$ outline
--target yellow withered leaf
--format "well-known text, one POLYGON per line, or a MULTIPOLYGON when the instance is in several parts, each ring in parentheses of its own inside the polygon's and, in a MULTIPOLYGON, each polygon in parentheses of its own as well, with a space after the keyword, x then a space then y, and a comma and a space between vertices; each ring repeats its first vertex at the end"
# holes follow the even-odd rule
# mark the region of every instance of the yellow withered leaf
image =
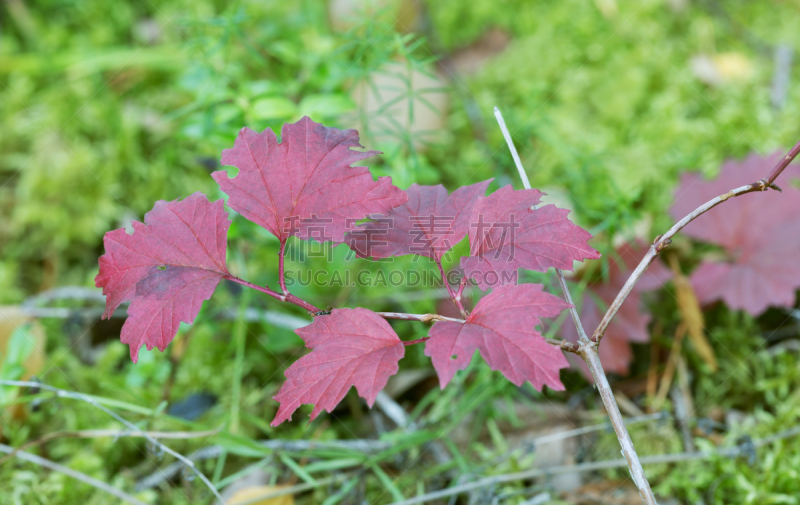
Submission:
POLYGON ((672 254, 669 258, 670 267, 673 271, 673 278, 679 311, 686 328, 694 349, 713 371, 717 371, 718 367, 713 349, 706 338, 704 330, 704 319, 702 311, 693 288, 688 278, 681 272, 676 255, 672 254))
POLYGON ((242 489, 233 494, 227 501, 227 505, 239 505, 243 504, 254 505, 294 505, 294 499, 292 494, 287 494, 279 496, 267 497, 277 491, 279 491, 288 486, 265 486, 253 486, 242 489), (267 498, 260 500, 258 498, 263 496, 267 498))

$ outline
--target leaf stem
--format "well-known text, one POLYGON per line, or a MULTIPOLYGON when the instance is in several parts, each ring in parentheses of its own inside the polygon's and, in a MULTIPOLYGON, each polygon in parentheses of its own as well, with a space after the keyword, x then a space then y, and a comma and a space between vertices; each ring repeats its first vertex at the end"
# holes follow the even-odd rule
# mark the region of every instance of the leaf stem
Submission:
POLYGON ((321 311, 320 309, 290 293, 282 294, 275 291, 265 286, 260 286, 231 275, 223 277, 226 279, 244 286, 257 290, 281 301, 290 303, 302 308, 312 313, 321 311))
POLYGON ((408 346, 416 344, 425 342, 425 341, 429 340, 430 337, 424 337, 419 339, 408 341, 404 341, 402 342, 404 346, 408 346))
POLYGON ((426 323, 441 321, 447 321, 461 323, 465 323, 465 320, 447 317, 437 314, 414 314, 391 312, 376 312, 376 314, 386 319, 399 320, 416 321, 426 323))
POLYGON ((448 281, 440 258, 434 258, 435 263, 439 269, 442 280, 447 290, 450 297, 465 319, 469 316, 463 305, 461 301, 461 294, 463 290, 463 284, 460 288, 458 294, 455 293, 453 289, 450 285, 448 281))
POLYGON ((468 283, 468 280, 466 276, 464 276, 461 281, 456 296, 457 301, 462 304, 462 296, 465 288, 468 283))
MULTIPOLYGON (((324 312, 318 308, 290 293, 283 295, 265 286, 260 286, 231 275, 224 278, 244 286, 257 290, 281 301, 293 304, 307 310, 310 313, 324 312)), ((429 323, 439 321, 447 321, 464 323, 465 320, 447 317, 437 314, 413 314, 393 312, 376 312, 376 314, 385 319, 416 321, 425 323, 429 323)))
POLYGON ((285 250, 287 239, 282 239, 280 243, 279 260, 279 284, 282 291, 284 295, 288 295, 289 293, 285 283, 285 267, 284 263, 285 259, 285 250))
POLYGON ((783 171, 800 153, 800 140, 787 154, 774 168, 767 180, 768 185, 772 185, 777 178, 783 171))

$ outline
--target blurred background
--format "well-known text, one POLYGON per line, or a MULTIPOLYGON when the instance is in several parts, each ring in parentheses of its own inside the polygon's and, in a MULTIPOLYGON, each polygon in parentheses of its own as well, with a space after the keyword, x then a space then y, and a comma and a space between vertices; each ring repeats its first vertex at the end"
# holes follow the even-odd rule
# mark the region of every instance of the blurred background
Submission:
MULTIPOLYGON (((686 172, 735 187, 753 181, 725 179, 724 161, 745 159, 767 177, 775 158, 800 139, 800 0, 471 0, 300 0, 292 2, 4 0, 0 10, 0 379, 33 380, 86 395, 141 428, 171 436, 166 445, 192 458, 230 503, 390 503, 498 475, 526 471, 524 478, 485 484, 431 503, 641 504, 595 391, 579 366, 561 373, 566 392, 516 387, 477 359, 442 392, 421 346, 411 346, 378 405, 370 411, 352 389, 337 411, 307 423, 308 407, 279 429, 270 428, 284 369, 305 351, 293 329, 308 322, 306 314, 223 283, 192 325, 185 325, 165 353, 143 350, 135 366, 118 336, 126 311, 100 322, 103 298, 93 283, 104 232, 141 220, 154 203, 203 191, 213 200, 224 197, 210 176, 242 127, 275 129, 306 115, 329 126, 359 129, 363 145, 385 153, 367 161, 375 175, 390 175, 396 185, 443 184, 450 190, 493 177, 492 189, 521 183, 492 111, 500 107, 534 186, 596 236, 591 243, 605 258, 580 267, 569 281, 587 319, 605 307, 653 238, 673 225, 672 207, 686 172), (368 439, 368 446, 337 442, 368 439)), ((704 261, 743 264, 741 246, 704 240, 701 228, 690 236, 679 236, 658 268, 664 274, 634 295, 607 339, 603 361, 649 477, 663 504, 800 503, 800 395, 800 316, 794 291, 800 283, 787 273, 781 296, 762 307, 699 291, 693 273, 704 261)), ((212 503, 208 488, 158 447, 138 438, 96 405, 43 390, 0 387, 0 504, 119 503, 98 481, 125 493, 130 503, 212 503), (74 479, 10 448, 66 466, 96 481, 74 479)), ((442 288, 296 285, 293 291, 318 305, 420 313, 452 311, 442 288)), ((258 284, 275 283, 278 243, 268 232, 232 213, 228 260, 232 272, 258 284)), ((309 255, 298 248, 288 268, 315 268, 338 272, 395 268, 436 269, 425 260, 397 259, 390 265, 351 259, 342 245, 327 258, 309 255)), ((777 274, 800 257, 759 255, 759 267, 777 274)), ((394 323, 403 340, 425 337, 424 324, 394 323)), ((551 276, 522 271, 521 277, 559 293, 551 276)), ((542 328, 548 336, 571 337, 562 317, 542 328)), ((800 197, 787 178, 783 194, 746 195, 763 199, 800 197)), ((465 240, 447 260, 450 269, 470 250, 465 240)), ((796 225, 777 241, 800 236, 796 225)))

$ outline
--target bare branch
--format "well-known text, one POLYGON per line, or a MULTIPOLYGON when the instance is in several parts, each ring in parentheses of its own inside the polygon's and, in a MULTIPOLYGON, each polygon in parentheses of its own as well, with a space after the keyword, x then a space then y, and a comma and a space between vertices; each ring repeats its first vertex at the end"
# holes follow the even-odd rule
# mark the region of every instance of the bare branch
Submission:
POLYGON ((626 282, 614 301, 609 307, 600 324, 592 336, 592 341, 599 343, 611 321, 640 278, 659 253, 671 243, 671 238, 692 221, 704 213, 731 198, 756 191, 765 191, 770 188, 781 191, 774 183, 777 178, 783 171, 800 153, 800 141, 776 164, 769 177, 741 187, 736 188, 705 203, 683 218, 671 228, 664 235, 657 237, 645 256, 626 282))
POLYGON ((564 340, 549 338, 545 338, 546 342, 550 344, 561 348, 563 351, 568 352, 575 354, 580 354, 580 345, 575 343, 564 340))
POLYGON ((48 303, 57 300, 69 299, 105 303, 106 297, 102 294, 102 290, 98 288, 91 288, 80 286, 62 286, 45 291, 29 297, 22 302, 22 307, 35 307, 42 303, 48 303))
MULTIPOLYGON (((247 322, 266 322, 275 326, 292 330, 308 325, 310 321, 291 314, 274 311, 263 310, 249 306, 244 311, 241 319, 247 322)), ((74 317, 90 319, 100 319, 105 309, 101 308, 32 307, 21 306, 20 311, 27 316, 37 318, 44 318, 67 319, 74 317)), ((221 311, 220 319, 234 320, 238 319, 237 313, 232 310, 221 311)), ((128 318, 126 308, 119 308, 110 317, 115 318, 128 318)))
MULTIPOLYGON (((525 189, 531 189, 531 185, 520 158, 501 113, 498 107, 494 107, 494 113, 501 130, 514 160, 525 189)), ((562 270, 555 268, 566 301, 571 305, 569 311, 580 337, 580 342, 588 342, 589 340, 583 327, 569 291, 562 270)))
MULTIPOLYGON (((375 403, 396 425, 407 433, 412 433, 420 429, 409 417, 405 410, 383 390, 376 397, 375 403)), ((434 458, 438 464, 448 464, 452 459, 440 441, 435 441, 424 444, 425 448, 430 450, 434 458)))
POLYGON ((582 345, 582 356, 588 367, 594 379, 595 385, 605 406, 613 428, 621 446, 621 451, 628 465, 633 480, 644 502, 648 505, 658 505, 651 489, 621 414, 597 353, 596 344, 587 343, 582 345))
POLYGON ((0 452, 8 454, 12 454, 18 459, 32 463, 66 475, 95 488, 99 489, 133 505, 146 505, 145 503, 126 493, 116 488, 76 470, 72 469, 49 460, 24 451, 19 451, 7 445, 0 444, 0 452))
MULTIPOLYGON (((581 356, 587 364, 594 378, 596 387, 604 404, 630 470, 631 475, 644 502, 648 505, 658 505, 651 489, 620 412, 614 396, 606 377, 597 353, 597 344, 590 341, 583 328, 579 315, 570 295, 563 273, 560 269, 555 269, 566 300, 570 305, 570 313, 580 336, 580 343, 575 350, 568 349, 581 356)), ((531 189, 530 183, 499 109, 495 107, 494 112, 526 189, 531 189)), ((561 344, 562 349, 566 348, 561 344)))
POLYGON ((579 341, 582 343, 588 343, 589 339, 584 329, 575 305, 572 298, 562 271, 560 269, 556 269, 557 276, 566 301, 571 305, 569 311, 579 335, 579 341))
POLYGON ((692 221, 711 209, 734 197, 753 192, 765 191, 771 186, 767 179, 763 179, 754 183, 736 188, 705 203, 679 221, 664 234, 657 237, 642 260, 628 279, 603 317, 598 327, 593 334, 591 340, 599 344, 608 326, 625 300, 641 277, 660 252, 670 245, 672 237, 692 221))

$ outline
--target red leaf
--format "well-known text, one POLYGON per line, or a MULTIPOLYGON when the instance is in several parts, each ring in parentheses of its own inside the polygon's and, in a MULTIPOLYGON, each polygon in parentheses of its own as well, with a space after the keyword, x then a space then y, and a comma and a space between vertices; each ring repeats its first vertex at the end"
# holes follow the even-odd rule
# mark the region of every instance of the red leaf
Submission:
MULTIPOLYGON (((671 272, 657 259, 644 273, 623 304, 607 328, 599 348, 599 354, 604 370, 621 374, 627 374, 632 357, 630 342, 648 342, 650 337, 647 327, 652 318, 650 314, 641 310, 641 294, 647 291, 658 289, 671 277, 671 272)), ((604 314, 647 251, 649 246, 639 242, 618 247, 615 255, 607 255, 609 263, 608 282, 604 282, 600 279, 591 285, 588 290, 582 297, 580 317, 586 331, 590 334, 599 324, 604 314), (598 306, 598 298, 603 306, 598 306)), ((578 334, 571 319, 562 322, 561 335, 570 342, 579 342, 578 334)), ((591 381, 591 376, 584 361, 576 356, 572 355, 568 357, 575 367, 581 369, 585 377, 591 381)))
POLYGON ((413 183, 406 192, 409 198, 408 202, 394 209, 383 217, 373 217, 373 221, 363 224, 355 231, 348 233, 348 245, 361 257, 385 258, 412 254, 439 259, 466 236, 473 206, 479 197, 483 195, 492 179, 460 188, 450 195, 442 185, 432 186, 421 186, 413 183))
POLYGON ((429 332, 430 339, 426 343, 425 354, 430 357, 439 376, 441 389, 446 386, 458 370, 462 370, 467 367, 476 349, 493 370, 501 371, 506 378, 520 387, 527 380, 539 391, 546 385, 556 390, 565 389, 559 378, 559 369, 569 366, 560 349, 546 342, 535 328, 540 322, 540 317, 555 317, 570 305, 558 298, 543 291, 543 286, 536 284, 501 286, 479 301, 465 323, 442 321, 436 322, 429 332))
MULTIPOLYGON (((684 232, 694 238, 719 245, 725 249, 727 258, 704 260, 691 276, 691 281, 700 303, 708 304, 722 299, 730 308, 744 310, 753 315, 761 314, 769 305, 792 307, 795 300, 795 291, 800 284, 800 190, 792 186, 787 177, 800 175, 795 167, 790 166, 778 181, 784 192, 751 193, 739 196, 702 215, 685 227, 684 232)), ((727 161, 723 166, 718 177, 711 181, 704 181, 698 174, 686 174, 682 177, 671 212, 675 219, 681 219, 703 203, 736 187, 751 183, 767 176, 783 154, 778 152, 764 158, 754 154, 741 161, 727 161)))
POLYGON ((474 280, 480 289, 512 283, 516 280, 516 269, 523 268, 544 272, 551 267, 572 270, 574 261, 599 258, 600 254, 586 244, 592 235, 567 219, 568 211, 549 204, 535 210, 531 208, 538 203, 542 193, 537 190, 513 190, 509 185, 486 197, 479 198, 473 209, 469 232, 471 256, 462 258, 461 265, 469 279, 474 280))
POLYGON ((221 278, 228 274, 225 261, 229 220, 221 200, 212 203, 201 193, 196 193, 181 201, 158 201, 152 210, 145 215, 145 224, 133 221, 134 234, 130 235, 123 229, 109 231, 104 238, 105 254, 99 258, 100 271, 94 281, 107 297, 104 318, 109 318, 121 303, 129 301, 128 318, 122 327, 121 342, 129 344, 132 361, 137 362, 140 347, 145 344, 149 350, 157 346, 162 352, 175 336, 181 322, 191 323, 197 315, 203 301, 209 299, 221 278))
POLYGON ((355 386, 359 395, 367 400, 368 406, 372 406, 378 393, 384 388, 389 377, 398 372, 398 362, 404 355, 404 345, 389 324, 374 312, 362 308, 350 309, 334 309, 330 315, 318 316, 311 324, 295 331, 312 351, 290 366, 285 373, 287 379, 274 399, 280 402, 280 408, 271 426, 276 426, 289 419, 300 404, 314 404, 311 421, 324 409, 330 413, 343 398, 351 386, 355 386))
POLYGON ((340 130, 324 126, 304 117, 296 123, 283 125, 280 144, 274 133, 268 129, 259 134, 245 127, 240 131, 233 148, 223 151, 221 163, 239 168, 239 173, 231 180, 225 171, 218 171, 212 175, 224 193, 229 195, 228 205, 248 219, 266 228, 283 242, 290 236, 298 236, 303 239, 313 238, 319 242, 329 241, 342 242, 346 229, 370 214, 377 213, 384 214, 408 200, 405 193, 391 184, 391 177, 381 177, 375 182, 367 167, 350 167, 353 163, 380 153, 376 151, 358 152, 349 148, 360 147, 358 132, 354 130, 340 130))

